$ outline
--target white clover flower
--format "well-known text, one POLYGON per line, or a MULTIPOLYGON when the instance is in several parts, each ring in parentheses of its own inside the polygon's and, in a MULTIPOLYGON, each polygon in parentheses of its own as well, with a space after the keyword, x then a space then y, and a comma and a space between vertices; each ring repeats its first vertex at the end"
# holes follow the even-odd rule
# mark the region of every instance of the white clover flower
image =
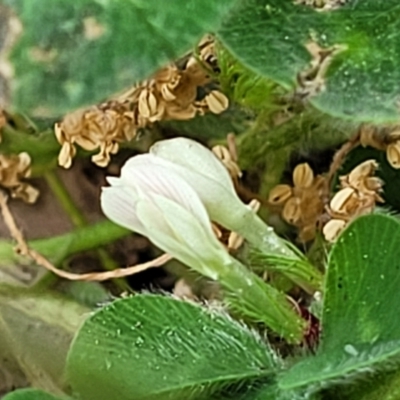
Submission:
POLYGON ((158 142, 151 147, 150 153, 162 159, 172 162, 176 171, 186 182, 190 184, 197 193, 205 206, 209 215, 212 220, 233 231, 240 231, 245 223, 248 215, 254 212, 239 199, 234 188, 232 180, 227 170, 220 160, 208 149, 202 145, 190 139, 184 138, 175 138, 158 142))
POLYGON ((106 216, 118 224, 147 237, 157 246, 204 275, 216 280, 224 265, 228 265, 231 261, 230 257, 223 246, 217 239, 213 233, 208 215, 200 199, 192 187, 175 172, 175 165, 165 160, 161 160, 149 153, 131 158, 122 169, 120 178, 108 178, 111 187, 103 188, 101 196, 101 206, 106 216))

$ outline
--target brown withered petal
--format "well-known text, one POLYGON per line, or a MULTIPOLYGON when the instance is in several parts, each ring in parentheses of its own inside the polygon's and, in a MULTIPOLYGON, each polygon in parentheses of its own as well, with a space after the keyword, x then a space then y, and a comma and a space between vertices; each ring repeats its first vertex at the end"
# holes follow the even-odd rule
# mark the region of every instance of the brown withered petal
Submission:
POLYGON ((284 206, 282 213, 282 217, 289 223, 294 225, 300 220, 301 216, 301 210, 299 202, 299 198, 292 197, 287 200, 287 201, 284 206))
POLYGON ((364 147, 370 146, 379 150, 384 150, 386 146, 383 140, 379 138, 379 134, 374 127, 367 125, 366 125, 362 127, 360 135, 360 144, 364 147))
POLYGON ((211 112, 215 114, 219 114, 226 110, 227 109, 229 105, 229 101, 227 97, 221 92, 214 90, 208 94, 205 98, 206 103, 211 112))
POLYGON ((364 181, 366 189, 372 191, 374 191, 379 192, 382 188, 384 183, 380 178, 376 177, 367 177, 364 181))
POLYGON ((354 199, 355 193, 355 189, 350 187, 347 187, 340 190, 340 191, 336 193, 330 202, 330 208, 333 212, 338 213, 346 213, 348 210, 348 204, 354 199))
POLYGON ((374 173, 378 167, 378 163, 375 160, 371 159, 363 162, 357 166, 349 173, 348 178, 348 183, 352 186, 363 180, 363 179, 368 177, 374 174, 374 173))
POLYGON ((35 202, 39 194, 38 190, 22 180, 30 176, 31 168, 31 158, 27 153, 23 152, 17 155, 0 155, 0 185, 9 190, 12 197, 16 198, 20 198, 26 202, 31 203, 35 202))
POLYGON ((227 245, 229 250, 236 250, 240 248, 244 241, 244 238, 237 233, 235 232, 231 232, 229 236, 227 245))
POLYGON ((144 89, 140 94, 139 96, 138 107, 139 112, 143 117, 148 118, 149 118, 157 113, 158 106, 158 102, 156 97, 153 92, 148 89, 144 89))
POLYGON ((80 109, 66 115, 60 125, 61 129, 63 130, 65 135, 70 136, 68 137, 79 135, 82 129, 82 122, 84 117, 85 111, 85 110, 80 109))
POLYGON ((58 158, 58 164, 63 167, 67 169, 71 167, 72 163, 72 159, 74 155, 75 151, 74 152, 75 149, 73 145, 68 142, 64 142, 61 148, 58 158))
POLYGON ((303 163, 298 165, 297 165, 293 172, 293 183, 296 188, 310 188, 314 180, 314 174, 308 163, 303 163))
POLYGON ((161 86, 161 94, 164 100, 168 102, 174 101, 177 98, 171 90, 168 84, 164 84, 162 85, 161 86))
POLYGON ((11 197, 15 198, 19 198, 23 200, 25 202, 31 204, 35 203, 39 195, 39 190, 30 185, 26 183, 22 183, 22 184, 10 190, 11 197))
POLYGON ((400 168, 400 142, 398 141, 396 142, 388 145, 386 152, 387 158, 388 161, 393 168, 398 169, 400 168))
POLYGON ((212 148, 212 152, 221 160, 232 160, 232 158, 230 154, 228 149, 224 146, 220 145, 217 145, 212 148))
POLYGON ((167 119, 186 120, 191 119, 195 117, 197 113, 197 110, 194 105, 191 104, 185 108, 183 108, 178 105, 174 103, 167 103, 168 105, 165 110, 164 118, 167 119))
POLYGON ((322 232, 326 240, 330 242, 334 242, 337 238, 346 225, 346 222, 343 220, 337 219, 333 219, 329 221, 328 221, 323 228, 322 232))
POLYGON ((390 138, 394 140, 399 140, 400 138, 400 131, 398 128, 389 133, 390 138))
POLYGON ((88 151, 91 151, 96 149, 99 145, 100 141, 98 140, 94 141, 95 137, 89 137, 81 135, 81 136, 75 138, 74 142, 75 142, 84 149, 88 151))
POLYGON ((31 170, 30 166, 31 164, 31 159, 30 155, 26 152, 22 152, 17 156, 19 156, 19 160, 18 171, 20 173, 25 177, 26 177, 30 176, 31 170))
POLYGON ((293 194, 292 189, 289 185, 283 184, 279 184, 272 189, 269 194, 268 201, 270 203, 274 205, 281 205, 285 203, 292 195, 293 194))
POLYGON ((56 137, 58 142, 62 145, 66 140, 66 138, 65 134, 60 125, 60 123, 56 123, 54 126, 54 130, 55 134, 56 137))

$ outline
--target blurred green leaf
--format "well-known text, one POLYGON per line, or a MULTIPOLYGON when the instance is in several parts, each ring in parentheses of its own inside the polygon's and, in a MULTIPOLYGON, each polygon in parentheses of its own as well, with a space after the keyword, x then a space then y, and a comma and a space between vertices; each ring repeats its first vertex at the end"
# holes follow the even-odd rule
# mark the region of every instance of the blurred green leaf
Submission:
POLYGON ((82 0, 78 1, 66 0, 38 0, 34 1, 14 0, 3 0, 5 4, 11 6, 22 21, 23 32, 19 41, 14 47, 11 58, 15 71, 13 86, 12 105, 35 116, 52 116, 61 114, 81 106, 95 103, 114 93, 132 85, 135 81, 143 79, 155 72, 157 68, 178 57, 195 45, 206 32, 215 31, 235 0, 204 1, 200 0, 171 0, 164 2, 141 0, 82 0))
POLYGON ((42 294, 24 290, 16 291, 15 289, 2 286, 0 290, 0 343, 4 344, 17 362, 24 373, 29 383, 33 386, 60 395, 64 386, 64 370, 67 353, 74 334, 82 320, 82 316, 88 309, 60 296, 49 294, 42 294))
POLYGON ((103 308, 87 319, 73 342, 68 359, 68 377, 74 391, 84 400, 108 400, 114 398, 121 400, 156 400, 172 399, 176 400, 209 399, 215 393, 228 387, 241 386, 261 378, 267 378, 273 374, 277 367, 277 361, 272 352, 255 334, 236 322, 196 305, 158 295, 138 295, 131 298, 122 299, 103 308))
POLYGON ((400 79, 400 71, 397 66, 400 55, 400 22, 399 18, 400 6, 397 0, 350 0, 337 10, 328 12, 318 12, 310 7, 295 5, 293 0, 243 0, 225 21, 218 34, 222 42, 239 60, 256 72, 277 82, 287 89, 295 89, 298 74, 310 67, 311 56, 304 46, 312 40, 325 49, 335 45, 341 45, 346 49, 335 56, 326 74, 326 89, 310 99, 313 105, 326 113, 358 121, 398 121, 400 117, 398 83, 400 79))
POLYGON ((345 379, 357 373, 361 373, 383 367, 388 368, 393 357, 400 354, 400 321, 398 317, 398 295, 400 287, 400 246, 400 224, 397 219, 384 215, 375 214, 361 217, 356 220, 344 231, 330 253, 328 271, 326 281, 322 320, 322 337, 320 346, 315 356, 310 356, 295 365, 282 375, 278 385, 283 389, 290 389, 315 384, 319 385, 330 380, 345 379))
POLYGON ((67 400, 71 398, 65 397, 60 397, 54 396, 48 393, 35 389, 21 389, 16 391, 9 394, 2 399, 5 400, 67 400))

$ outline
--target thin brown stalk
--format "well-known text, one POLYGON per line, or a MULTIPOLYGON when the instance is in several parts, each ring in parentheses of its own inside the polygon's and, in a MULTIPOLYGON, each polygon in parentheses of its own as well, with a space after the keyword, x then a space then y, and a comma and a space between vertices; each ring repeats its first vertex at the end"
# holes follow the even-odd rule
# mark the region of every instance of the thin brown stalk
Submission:
POLYGON ((18 227, 7 203, 7 197, 4 193, 0 191, 0 206, 3 219, 13 239, 17 242, 17 246, 15 248, 16 253, 31 259, 37 264, 63 278, 76 281, 102 281, 129 276, 139 273, 153 267, 160 267, 173 258, 168 254, 164 254, 148 262, 124 268, 116 269, 111 271, 80 274, 71 273, 57 268, 46 258, 35 250, 30 248, 28 244, 25 240, 21 231, 18 227))

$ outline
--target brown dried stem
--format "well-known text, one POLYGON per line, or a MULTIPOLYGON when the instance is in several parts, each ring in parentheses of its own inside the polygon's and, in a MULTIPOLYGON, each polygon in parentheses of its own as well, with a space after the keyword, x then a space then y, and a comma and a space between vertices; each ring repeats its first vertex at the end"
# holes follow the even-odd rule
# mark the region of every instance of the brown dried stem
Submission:
POLYGON ((327 175, 327 182, 328 188, 331 188, 332 182, 334 177, 337 172, 341 167, 345 159, 350 152, 355 148, 360 145, 360 130, 358 130, 356 134, 345 143, 342 146, 335 154, 334 156, 327 175))
POLYGON ((25 240, 21 231, 18 227, 7 203, 7 196, 0 190, 0 206, 3 219, 11 235, 17 243, 15 250, 20 255, 31 258, 35 263, 63 278, 76 281, 102 281, 129 276, 146 270, 153 267, 160 267, 173 258, 168 254, 164 254, 146 263, 136 265, 111 271, 80 274, 76 274, 61 270, 57 268, 47 259, 35 250, 31 249, 25 240))

